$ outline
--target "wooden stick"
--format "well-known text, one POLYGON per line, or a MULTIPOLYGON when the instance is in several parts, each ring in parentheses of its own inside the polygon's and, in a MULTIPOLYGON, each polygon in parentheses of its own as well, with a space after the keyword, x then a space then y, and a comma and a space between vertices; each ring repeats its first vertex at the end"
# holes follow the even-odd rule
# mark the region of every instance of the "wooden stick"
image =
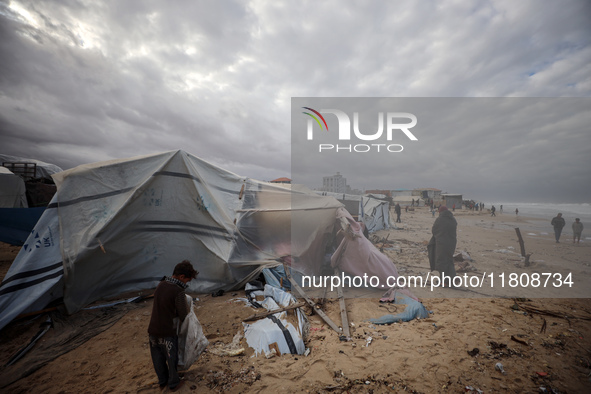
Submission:
MULTIPOLYGON (((347 313, 345 300, 344 298, 343 291, 341 285, 337 289, 337 293, 339 300, 340 308, 342 323, 342 328, 344 336, 349 340, 350 338, 350 330, 347 313)), ((334 271, 336 277, 340 276, 340 271, 336 267, 334 271)))
POLYGON ((277 356, 281 356, 281 353, 278 346, 277 342, 276 342, 269 344, 269 350, 274 349, 275 351, 277 356))
POLYGON ((280 308, 272 311, 268 311, 263 313, 254 314, 242 320, 246 322, 249 321, 259 320, 265 318, 270 315, 277 313, 281 313, 281 312, 290 310, 302 307, 306 305, 306 303, 304 302, 298 302, 298 303, 290 305, 286 307, 280 308))
POLYGON ((381 247, 380 248, 380 252, 384 252, 383 251, 385 244, 387 241, 390 234, 389 232, 387 235, 387 236, 383 242, 381 247))
POLYGON ((342 332, 340 328, 328 317, 325 312, 311 300, 300 286, 296 282, 291 276, 289 269, 285 263, 284 265, 284 269, 287 277, 291 284, 293 289, 311 306, 313 311, 320 317, 335 331, 340 335, 342 332))
POLYGON ((517 232, 518 239, 520 246, 521 252, 521 254, 524 258, 526 255, 525 248, 523 239, 519 228, 515 228, 516 234, 517 232))

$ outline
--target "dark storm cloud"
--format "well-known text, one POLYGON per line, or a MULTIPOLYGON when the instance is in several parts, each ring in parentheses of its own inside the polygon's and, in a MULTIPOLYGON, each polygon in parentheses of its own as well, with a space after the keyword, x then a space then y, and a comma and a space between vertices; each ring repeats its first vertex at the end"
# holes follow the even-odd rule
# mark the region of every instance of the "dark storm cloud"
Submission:
MULTIPOLYGON (((67 168, 83 163, 177 149, 182 149, 237 173, 262 180, 290 175, 290 97, 554 97, 561 96, 588 97, 591 87, 590 5, 587 1, 547 2, 528 1, 450 2, 407 1, 393 2, 335 2, 188 1, 164 3, 159 1, 96 2, 92 1, 0 1, 0 131, 3 153, 43 160, 67 168)), ((441 178, 424 163, 435 158, 439 171, 458 172, 458 161, 479 177, 501 184, 499 175, 520 167, 520 176, 503 179, 514 190, 525 179, 532 179, 531 194, 543 195, 549 179, 556 179, 566 172, 577 185, 582 180, 577 166, 587 162, 588 134, 566 135, 557 140, 545 130, 536 130, 535 138, 503 140, 476 127, 473 138, 459 132, 442 132, 440 142, 446 149, 434 157, 428 149, 409 149, 413 161, 398 164, 400 172, 421 170, 424 177, 400 187, 427 186, 441 178), (547 158, 542 162, 525 159, 527 151, 547 158), (497 154, 484 149, 496 145, 497 154), (562 149, 569 153, 556 155, 562 149)), ((359 187, 380 188, 389 186, 387 172, 365 178, 359 187)), ((478 192, 468 176, 461 176, 450 188, 478 192)))
POLYGON ((591 98, 480 98, 332 99, 299 98, 295 100, 292 112, 292 129, 301 131, 293 136, 292 168, 294 180, 315 187, 321 187, 322 177, 340 172, 352 188, 365 189, 377 185, 386 190, 433 187, 479 200, 582 202, 590 192, 588 169, 591 164, 591 150, 588 126, 591 122, 591 98), (379 139, 369 141, 357 139, 352 132, 350 141, 338 138, 341 127, 334 115, 324 112, 330 131, 315 129, 312 140, 305 139, 308 117, 302 114, 302 106, 310 106, 322 112, 329 109, 341 109, 349 118, 353 130, 355 112, 359 114, 359 129, 367 136, 377 131, 378 113, 401 112, 415 114, 418 123, 411 131, 418 140, 413 142, 399 130, 393 131, 392 140, 387 140, 385 130, 379 139), (391 153, 386 150, 388 144, 394 144, 391 153))

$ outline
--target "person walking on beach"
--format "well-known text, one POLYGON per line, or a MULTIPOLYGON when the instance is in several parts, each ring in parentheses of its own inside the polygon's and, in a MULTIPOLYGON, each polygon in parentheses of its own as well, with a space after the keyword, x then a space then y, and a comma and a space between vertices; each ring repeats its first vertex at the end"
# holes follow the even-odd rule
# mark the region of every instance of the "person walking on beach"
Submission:
POLYGON ((519 211, 517 207, 515 210, 516 217, 517 216, 518 216, 519 211))
POLYGON ((575 239, 577 243, 579 243, 581 235, 582 235, 583 227, 584 227, 579 218, 576 218, 572 225, 573 235, 573 243, 575 243, 575 239))
POLYGON ((428 245, 428 252, 430 267, 431 271, 439 271, 443 286, 444 278, 449 277, 450 284, 453 288, 453 279, 456 275, 453 257, 457 242, 457 222, 452 213, 447 207, 443 205, 439 207, 439 215, 432 227, 432 236, 428 245))
POLYGON ((556 217, 555 217, 551 220, 551 224, 554 228, 556 243, 559 243, 559 241, 563 227, 565 226, 565 220, 566 219, 562 218, 562 213, 558 213, 556 217))
POLYGON ((496 212, 496 209, 494 205, 491 207, 491 216, 495 216, 496 218, 495 210, 496 212))
POLYGON ((188 282, 195 278, 198 274, 189 261, 185 260, 175 266, 171 277, 165 276, 158 285, 154 293, 152 313, 148 328, 150 352, 153 365, 158 378, 158 382, 161 388, 168 386, 171 391, 177 391, 180 387, 181 381, 177 371, 178 365, 178 341, 177 328, 174 323, 177 317, 179 326, 189 313, 185 290, 188 286, 188 282))
POLYGON ((399 204, 400 203, 396 203, 395 208, 395 212, 397 216, 396 221, 396 223, 400 223, 401 221, 400 217, 401 213, 401 208, 399 204))
POLYGON ((503 211, 503 205, 500 205, 500 212, 502 215, 503 211))

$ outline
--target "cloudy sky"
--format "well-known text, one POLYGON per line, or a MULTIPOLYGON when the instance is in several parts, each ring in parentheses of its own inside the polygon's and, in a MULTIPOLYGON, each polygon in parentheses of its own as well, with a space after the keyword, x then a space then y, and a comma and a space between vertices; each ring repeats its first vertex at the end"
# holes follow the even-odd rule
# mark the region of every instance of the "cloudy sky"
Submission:
MULTIPOLYGON (((589 202, 591 197, 591 2, 587 1, 302 1, 42 1, 0 1, 0 153, 41 160, 67 168, 90 162, 181 149, 243 176, 264 180, 292 175, 292 164, 308 161, 304 151, 292 152, 292 98, 346 97, 431 98, 457 103, 453 98, 567 98, 546 122, 539 122, 527 133, 521 121, 519 131, 483 126, 484 119, 493 120, 495 113, 480 116, 478 127, 431 132, 417 124, 417 145, 404 143, 405 155, 376 161, 375 171, 327 165, 297 168, 319 179, 340 170, 353 188, 394 188, 433 187, 479 200, 589 202)), ((537 114, 529 114, 531 120, 539 120, 537 114)), ((427 101, 425 108, 439 101, 427 101)))

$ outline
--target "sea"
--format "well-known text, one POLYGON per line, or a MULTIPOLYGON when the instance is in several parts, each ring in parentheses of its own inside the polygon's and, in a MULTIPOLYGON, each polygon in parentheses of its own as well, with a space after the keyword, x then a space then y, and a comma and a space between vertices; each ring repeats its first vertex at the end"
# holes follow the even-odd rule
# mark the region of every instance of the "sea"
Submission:
POLYGON ((581 222, 589 224, 589 228, 591 231, 591 204, 586 203, 578 204, 560 204, 538 203, 514 203, 492 202, 485 202, 485 209, 490 209, 493 204, 498 212, 503 204, 503 214, 515 214, 515 209, 518 208, 520 215, 551 220, 551 219, 561 212, 567 223, 574 222, 575 218, 580 218, 581 222))
POLYGON ((557 215, 557 213, 561 213, 566 222, 565 230, 570 234, 571 225, 578 217, 584 226, 583 235, 582 239, 591 239, 591 204, 587 203, 573 204, 529 203, 514 203, 492 202, 484 202, 484 206, 485 210, 490 209, 493 204, 496 209, 497 216, 500 215, 500 206, 503 205, 503 211, 502 215, 515 215, 515 209, 519 209, 519 216, 529 217, 547 220, 547 231, 552 233, 552 228, 550 224, 551 219, 557 215))

